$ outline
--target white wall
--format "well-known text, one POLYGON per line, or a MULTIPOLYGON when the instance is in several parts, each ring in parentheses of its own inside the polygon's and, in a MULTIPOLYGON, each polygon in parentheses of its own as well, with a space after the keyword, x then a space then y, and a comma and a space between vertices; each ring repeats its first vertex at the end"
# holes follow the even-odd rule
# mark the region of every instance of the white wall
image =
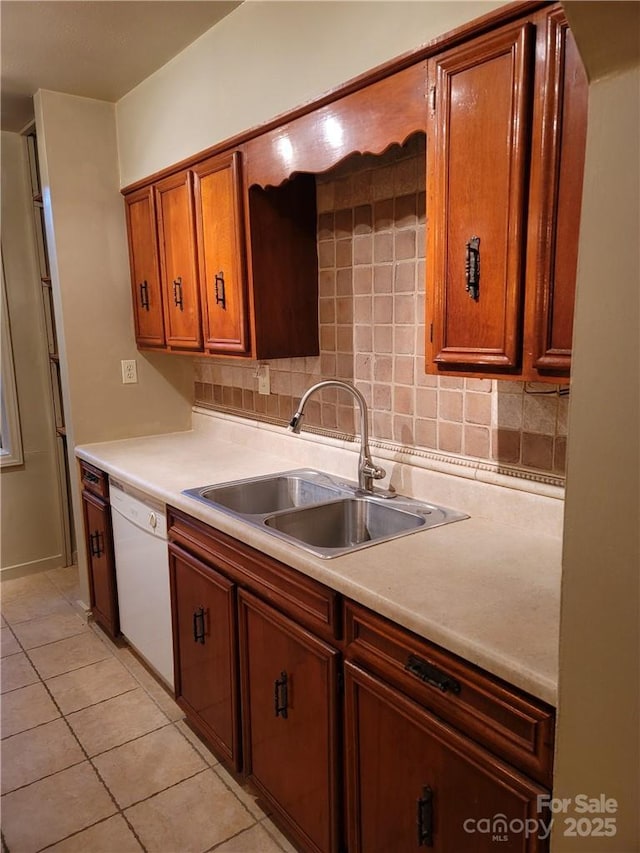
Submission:
MULTIPOLYGON (((610 46, 608 74, 590 85, 586 168, 581 229, 570 408, 560 643, 560 668, 555 797, 573 797, 580 793, 617 799, 617 833, 614 838, 564 836, 562 816, 557 819, 553 851, 629 852, 640 849, 638 806, 640 799, 639 699, 640 609, 640 294, 638 237, 640 230, 640 73, 637 41, 635 69, 615 73, 616 62, 626 59, 617 49, 615 17, 626 32, 639 30, 637 4, 612 4, 624 8, 608 12, 608 21, 596 20, 603 42, 610 46)), ((587 3, 576 12, 576 36, 599 12, 587 3)), ((602 43, 597 43, 593 55, 602 70, 602 43)), ((583 45, 588 71, 592 53, 583 45)))
POLYGON ((132 183, 235 134, 255 126, 316 97, 366 71, 503 4, 500 0, 477 2, 403 2, 355 2, 348 0, 337 2, 246 2, 119 101, 116 107, 122 187, 132 183))
POLYGON ((0 482, 2 492, 1 515, 2 538, 1 571, 10 573, 49 569, 64 565, 62 515, 56 470, 56 441, 48 385, 49 364, 41 307, 41 289, 33 225, 33 211, 25 139, 18 134, 1 132, 1 165, 2 247, 24 455, 23 465, 1 469, 0 482))
MULTIPOLYGON (((59 345, 68 446, 72 450, 79 444, 190 428, 193 387, 193 369, 191 359, 138 353, 134 336, 124 205, 119 189, 114 104, 52 92, 39 91, 35 98, 37 136, 59 345), (121 359, 137 359, 138 384, 121 384, 121 359)), ((81 502, 75 459, 70 462, 74 519, 83 579, 87 579, 84 559, 81 502)))

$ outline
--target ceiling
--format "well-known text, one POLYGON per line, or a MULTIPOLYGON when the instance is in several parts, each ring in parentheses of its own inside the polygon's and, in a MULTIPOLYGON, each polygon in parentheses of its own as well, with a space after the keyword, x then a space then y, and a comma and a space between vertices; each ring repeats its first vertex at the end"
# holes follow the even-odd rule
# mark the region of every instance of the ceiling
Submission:
POLYGON ((40 88, 115 102, 233 10, 241 3, 222 0, 0 0, 1 51, 0 72, 0 124, 3 130, 20 131, 33 116, 32 96, 40 88))

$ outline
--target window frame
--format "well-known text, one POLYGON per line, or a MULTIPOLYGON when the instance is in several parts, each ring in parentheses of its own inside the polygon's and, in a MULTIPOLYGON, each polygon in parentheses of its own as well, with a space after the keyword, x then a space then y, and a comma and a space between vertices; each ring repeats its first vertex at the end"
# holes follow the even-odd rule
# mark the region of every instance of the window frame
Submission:
POLYGON ((1 287, 0 310, 0 330, 1 350, 0 373, 0 414, 1 422, 0 445, 0 468, 22 465, 24 461, 22 437, 11 335, 10 320, 7 300, 3 257, 0 249, 0 273, 1 287))

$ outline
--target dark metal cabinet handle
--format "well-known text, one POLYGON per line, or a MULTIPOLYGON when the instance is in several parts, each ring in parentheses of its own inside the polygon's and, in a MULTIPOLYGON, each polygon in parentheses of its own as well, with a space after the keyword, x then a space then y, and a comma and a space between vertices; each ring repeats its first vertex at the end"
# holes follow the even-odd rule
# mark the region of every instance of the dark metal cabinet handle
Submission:
POLYGON ((478 300, 479 296, 480 264, 480 253, 479 249, 480 243, 480 238, 474 236, 467 242, 466 247, 465 273, 466 283, 466 291, 472 299, 478 300))
POLYGON ((139 284, 140 295, 140 299, 141 307, 149 312, 150 309, 148 291, 148 282, 145 280, 139 284))
POLYGON ((221 305, 223 310, 226 310, 226 296, 225 289, 224 272, 222 271, 215 275, 214 283, 215 289, 215 299, 216 305, 221 305))
POLYGON ((274 697, 275 707, 275 715, 276 717, 280 716, 287 720, 288 714, 288 676, 286 672, 282 670, 280 678, 275 681, 274 697))
POLYGON ((433 792, 430 786, 424 786, 422 795, 417 801, 417 838, 418 846, 433 847, 433 792))
POLYGON ((182 282, 182 278, 178 276, 173 282, 173 287, 174 303, 182 312, 184 309, 183 303, 182 282))
POLYGON ((201 607, 193 613, 193 634, 194 642, 196 642, 205 645, 205 609, 201 607))
POLYGON ((95 474, 89 471, 85 471, 84 476, 84 480, 93 484, 99 484, 100 478, 95 474))
POLYGON ((89 535, 90 555, 97 558, 101 556, 104 551, 104 541, 102 531, 97 530, 89 535))
POLYGON ((438 688, 443 692, 449 691, 456 694, 460 693, 461 687, 459 682, 434 666, 412 654, 410 654, 404 669, 421 679, 421 680, 438 688))

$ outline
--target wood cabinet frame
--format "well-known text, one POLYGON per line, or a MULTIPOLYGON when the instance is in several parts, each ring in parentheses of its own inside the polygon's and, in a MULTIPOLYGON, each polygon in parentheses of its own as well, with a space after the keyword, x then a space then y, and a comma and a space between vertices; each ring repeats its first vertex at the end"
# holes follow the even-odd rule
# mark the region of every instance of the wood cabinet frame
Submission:
MULTIPOLYGON (((339 853, 342 826, 340 799, 341 792, 338 679, 339 651, 254 596, 241 590, 239 594, 239 632, 242 710, 244 774, 277 813, 289 832, 305 849, 317 853, 339 853), (275 636, 280 635, 283 643, 297 650, 292 672, 288 672, 290 709, 287 717, 274 715, 273 704, 263 710, 269 714, 270 723, 263 723, 256 739, 252 728, 252 721, 260 711, 256 711, 252 690, 256 678, 252 661, 256 651, 251 644, 250 625, 259 619, 275 636), (317 804, 306 803, 299 814, 293 814, 265 782, 273 773, 287 775, 295 769, 299 777, 307 777, 314 786, 319 778, 325 782, 319 786, 327 797, 326 807, 319 808, 317 804), (323 756, 309 747, 319 761, 307 773, 303 771, 308 754, 299 749, 292 754, 291 747, 310 743, 318 737, 323 756), (295 719, 301 705, 311 711, 311 697, 302 695, 303 686, 309 690, 315 687, 317 716, 295 719), (265 743, 276 728, 282 729, 277 756, 265 743), (309 832, 309 823, 324 837, 326 844, 321 844, 309 832), (260 750, 260 762, 256 763, 256 740, 260 750), (321 733, 317 731, 318 717, 321 722, 321 733), (324 681, 314 683, 314 676, 324 681)), ((288 675, 279 659, 271 662, 275 677, 288 675)), ((294 795, 286 778, 283 783, 289 797, 294 795)))
POLYGON ((87 463, 80 460, 80 470, 82 489, 82 502, 88 569, 90 604, 94 619, 114 641, 119 636, 120 632, 116 573, 109 496, 109 486, 107 474, 87 463))
POLYGON ((204 347, 209 353, 249 353, 248 313, 243 208, 243 185, 240 151, 234 151, 207 160, 193 168, 201 304, 202 312, 204 347), (228 219, 216 223, 216 234, 212 237, 205 223, 205 198, 204 185, 207 179, 222 180, 223 186, 218 194, 220 204, 224 206, 228 219), (220 261, 214 270, 207 267, 215 260, 220 261), (216 271, 219 266, 223 277, 220 284, 216 271), (222 244, 214 247, 215 242, 222 244))
MULTIPOLYGON (((510 131, 514 141, 507 169, 510 173, 504 303, 498 296, 496 307, 502 321, 502 339, 486 346, 449 341, 444 320, 450 307, 443 288, 428 287, 427 372, 557 381, 568 375, 568 347, 553 344, 553 305, 558 302, 548 270, 554 259, 544 254, 546 234, 552 228, 556 199, 544 194, 546 177, 554 175, 557 188, 566 170, 558 167, 557 140, 553 140, 551 113, 557 106, 559 63, 549 62, 548 79, 541 85, 539 62, 532 59, 532 29, 544 30, 546 17, 563 16, 561 7, 546 0, 511 3, 456 29, 411 52, 371 70, 311 102, 224 141, 123 190, 125 195, 201 167, 210 158, 244 158, 242 200, 246 246, 246 304, 244 308, 248 341, 240 333, 232 340, 210 340, 205 354, 248 356, 260 359, 316 355, 318 351, 317 306, 317 271, 313 195, 309 181, 355 152, 379 153, 393 143, 403 143, 411 133, 429 128, 429 161, 439 162, 429 199, 442 202, 440 212, 430 213, 429 282, 447 279, 446 242, 447 180, 435 152, 447 147, 446 81, 461 60, 471 62, 480 42, 486 51, 505 49, 505 33, 521 33, 512 46, 514 62, 514 105, 510 131), (536 171, 535 158, 529 162, 532 85, 528 85, 535 74, 535 100, 548 99, 539 168, 544 179, 541 191, 528 185, 528 170, 536 171), (435 128, 427 113, 433 85, 437 104, 435 128), (427 94, 427 66, 437 69, 435 81, 427 94), (527 211, 527 194, 530 190, 538 201, 527 211), (539 251, 536 256, 531 247, 536 238, 539 251)), ((562 40, 567 22, 549 31, 546 43, 537 38, 535 51, 545 59, 545 49, 563 51, 562 40)), ((201 350, 193 340, 172 340, 168 334, 167 345, 173 351, 201 350)), ((540 148, 534 128, 534 149, 540 148)))
POLYGON ((216 749, 228 766, 239 772, 242 766, 241 751, 237 639, 237 600, 235 584, 212 567, 173 543, 169 544, 169 572, 172 608, 172 624, 175 680, 174 693, 177 704, 185 711, 191 723, 216 749), (181 587, 187 577, 187 571, 201 589, 210 589, 198 598, 198 604, 205 612, 202 616, 202 638, 197 637, 194 623, 193 646, 186 638, 191 627, 182 625, 183 609, 180 601, 181 587), (212 655, 220 668, 208 673, 203 672, 198 680, 184 678, 183 663, 189 661, 191 669, 211 663, 211 658, 205 650, 210 642, 218 640, 219 646, 214 648, 212 655), (215 712, 205 718, 193 697, 210 702, 215 712), (227 624, 227 631, 220 633, 219 622, 227 624), (214 594, 220 603, 214 612, 214 594))
MULTIPOLYGON (((389 836, 399 843, 393 827, 412 825, 410 835, 415 838, 415 828, 408 820, 415 817, 415 805, 422 791, 422 785, 433 785, 432 842, 408 847, 408 837, 402 839, 402 850, 432 847, 438 851, 469 850, 486 851, 494 849, 492 836, 466 836, 463 828, 465 818, 496 818, 496 812, 474 812, 474 800, 500 802, 500 812, 507 800, 516 813, 502 816, 522 820, 539 819, 538 796, 549 795, 547 790, 524 776, 417 704, 358 666, 347 661, 345 666, 346 770, 348 845, 349 853, 365 853, 372 848, 362 843, 363 824, 367 823, 363 813, 365 805, 376 828, 387 830, 376 851, 388 850, 389 836), (430 760, 417 756, 420 767, 412 764, 421 780, 420 786, 406 792, 406 821, 399 822, 397 814, 387 815, 387 806, 381 793, 388 785, 392 792, 391 799, 396 801, 397 788, 405 784, 405 777, 393 778, 396 754, 413 763, 413 756, 404 755, 401 746, 405 734, 410 729, 421 733, 430 760), (398 718, 398 726, 391 735, 382 726, 378 733, 391 761, 370 775, 363 771, 361 759, 369 757, 375 744, 364 740, 369 731, 363 726, 359 706, 363 696, 375 702, 389 716, 398 718), (448 758, 473 773, 477 786, 466 791, 445 783, 450 772, 448 758), (455 834, 455 841, 445 834, 448 830, 455 834), (395 735, 396 751, 389 741, 395 735), (450 795, 447 802, 444 793, 448 788, 450 795), (371 792, 367 802, 366 791, 371 792)), ((545 840, 522 834, 507 849, 524 853, 543 853, 548 846, 545 840)))
POLYGON ((139 347, 164 348, 166 344, 164 320, 164 308, 158 256, 156 213, 153 187, 145 187, 126 196, 126 211, 135 334, 139 347), (134 208, 141 208, 139 215, 134 214, 134 208))
POLYGON ((159 248, 166 342, 169 349, 202 351, 201 315, 197 259, 192 172, 184 171, 168 177, 153 186, 158 226, 159 248), (179 195, 165 208, 165 199, 182 192, 185 196, 181 201, 179 195), (171 228, 174 220, 182 220, 179 228, 171 228))
MULTIPOLYGON (((524 246, 527 164, 529 145, 532 74, 531 58, 535 40, 535 31, 531 22, 516 23, 457 47, 433 60, 431 78, 435 91, 428 151, 428 218, 430 335, 428 360, 442 367, 464 365, 468 370, 476 367, 517 369, 520 365, 520 344, 521 302, 524 289, 524 246), (476 150, 482 157, 493 159, 493 147, 485 149, 484 139, 470 138, 457 143, 467 145, 468 156, 463 158, 459 150, 454 158, 452 151, 453 80, 458 75, 468 75, 506 57, 510 78, 505 82, 511 91, 507 139, 503 140, 509 159, 505 167, 508 184, 505 197, 475 199, 471 190, 460 187, 462 168, 469 172, 468 177, 486 187, 493 181, 488 162, 471 169, 476 150), (478 296, 474 299, 465 292, 464 261, 465 237, 470 240, 475 234, 480 236, 480 283, 478 296), (448 332, 453 320, 457 328, 464 326, 464 336, 480 337, 495 316, 499 322, 494 342, 474 344, 448 332), (503 267, 503 274, 488 278, 481 270, 489 266, 487 255, 503 267), (493 208, 485 227, 497 240, 487 243, 484 230, 474 219, 482 219, 485 207, 493 208), (467 231, 451 232, 451 220, 459 215, 468 220, 467 231), (452 186, 465 198, 453 214, 451 200, 452 186), (504 234, 496 233, 505 210, 504 234)), ((488 133, 495 119, 490 109, 482 109, 488 133)))
POLYGON ((539 75, 535 97, 535 108, 541 113, 534 124, 536 131, 533 138, 527 272, 527 297, 525 337, 529 344, 525 351, 524 374, 532 379, 568 377, 571 363, 571 343, 582 189, 586 143, 588 96, 588 80, 563 8, 550 11, 538 37, 538 49, 546 58, 544 75, 539 75))
MULTIPOLYGON (((262 763, 255 767, 251 718, 254 684, 250 673, 251 649, 249 623, 256 620, 280 637, 283 648, 295 648, 295 667, 305 659, 320 661, 315 670, 324 673, 313 687, 327 711, 328 739, 323 773, 329 781, 327 809, 332 813, 326 851, 338 852, 345 832, 352 850, 362 849, 357 827, 353 825, 361 794, 354 763, 359 741, 354 711, 357 703, 353 684, 372 685, 389 707, 398 708, 439 743, 479 769, 490 790, 503 790, 529 814, 538 794, 548 794, 552 779, 554 709, 359 604, 343 599, 333 590, 179 510, 168 508, 170 549, 174 554, 187 555, 195 569, 205 575, 211 571, 225 579, 224 588, 237 587, 238 612, 239 724, 242 734, 243 774, 272 807, 274 817, 302 850, 318 853, 322 848, 304 831, 304 818, 290 812, 269 787, 262 763), (446 692, 416 676, 407 666, 408 656, 415 656, 458 684, 459 690, 446 692), (346 779, 349 819, 345 827, 342 806, 342 779, 346 779), (353 675, 343 703, 343 674, 353 675)), ((229 767, 239 768, 195 718, 193 723, 229 767)), ((274 691, 261 685, 258 690, 273 714, 274 691)), ((522 850, 539 853, 546 848, 534 838, 522 850)), ((282 754, 282 772, 286 772, 287 760, 298 761, 298 756, 282 754)), ((278 680, 281 664, 275 663, 269 678, 278 680)), ((272 663, 259 646, 259 658, 267 667, 272 663)), ((176 664, 176 695, 181 687, 176 664)), ((191 717, 194 710, 177 699, 191 717)))

